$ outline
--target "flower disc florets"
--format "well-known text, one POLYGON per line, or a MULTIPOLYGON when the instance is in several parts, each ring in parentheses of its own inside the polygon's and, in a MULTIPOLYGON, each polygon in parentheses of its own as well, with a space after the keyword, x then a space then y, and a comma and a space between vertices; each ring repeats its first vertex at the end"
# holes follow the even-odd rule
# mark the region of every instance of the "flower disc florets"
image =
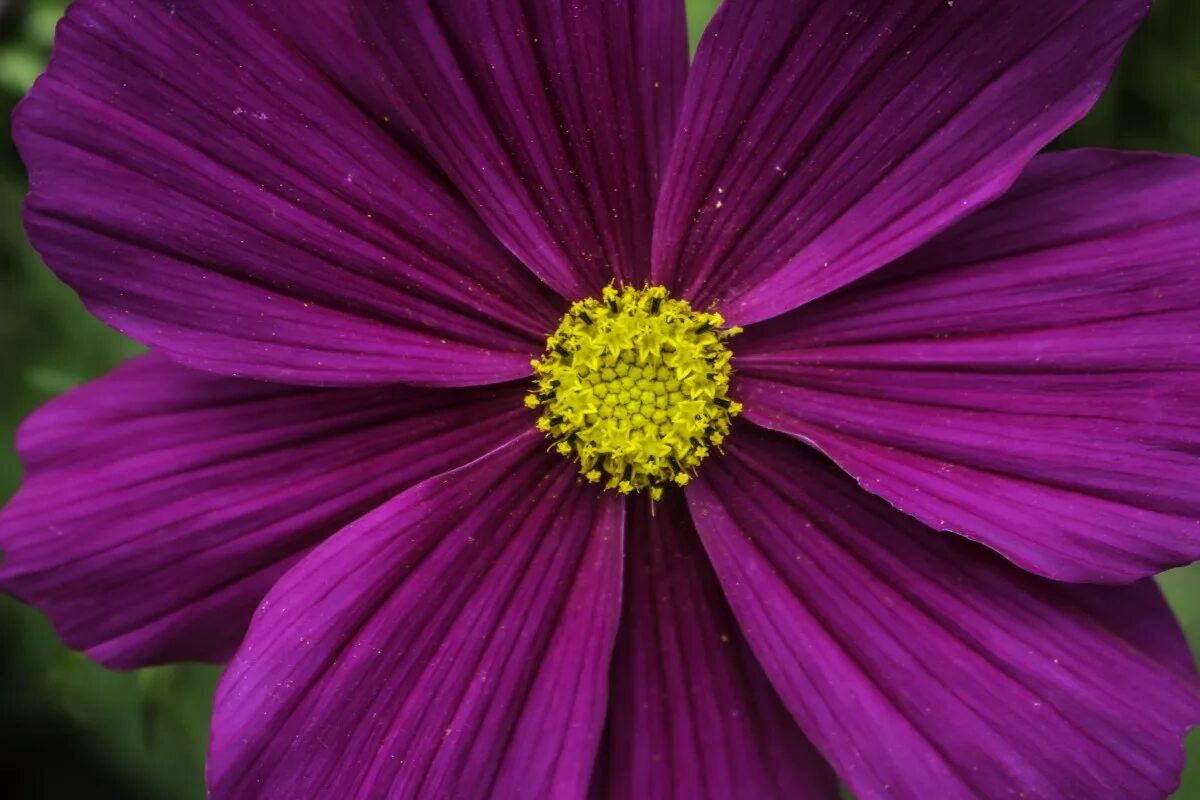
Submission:
POLYGON ((691 473, 729 433, 731 420, 742 408, 728 397, 732 356, 723 341, 741 331, 737 328, 725 329, 720 314, 695 312, 687 302, 670 298, 664 287, 619 288, 609 285, 600 297, 575 302, 547 343, 546 354, 532 363, 537 375, 537 390, 526 398, 528 407, 545 409, 537 424, 560 454, 576 459, 587 480, 624 493, 649 489, 654 500, 661 496, 664 484, 686 485, 691 473))

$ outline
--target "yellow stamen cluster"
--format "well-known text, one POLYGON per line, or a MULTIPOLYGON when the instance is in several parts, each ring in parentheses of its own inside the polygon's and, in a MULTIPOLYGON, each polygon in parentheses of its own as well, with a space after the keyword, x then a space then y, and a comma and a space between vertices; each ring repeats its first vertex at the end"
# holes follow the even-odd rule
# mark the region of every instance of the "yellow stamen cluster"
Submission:
POLYGON ((577 461, 587 480, 624 493, 648 489, 655 500, 662 496, 664 484, 685 485, 700 462, 729 434, 731 420, 743 407, 728 398, 731 354, 723 341, 741 331, 737 328, 725 329, 720 314, 695 312, 686 301, 670 298, 664 287, 607 286, 600 297, 575 302, 548 340, 545 356, 531 363, 536 371, 536 391, 526 398, 527 406, 544 410, 536 425, 553 441, 554 450, 577 461))

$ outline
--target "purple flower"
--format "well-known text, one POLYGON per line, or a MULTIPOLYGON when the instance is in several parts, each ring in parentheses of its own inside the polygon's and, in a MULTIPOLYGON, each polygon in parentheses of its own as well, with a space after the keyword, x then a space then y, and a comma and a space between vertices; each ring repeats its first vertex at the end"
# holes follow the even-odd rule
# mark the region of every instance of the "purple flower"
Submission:
POLYGON ((16 136, 32 177, 27 226, 38 251, 97 315, 153 351, 36 412, 19 434, 28 479, 0 518, 3 588, 48 613, 67 643, 116 668, 190 659, 230 662, 216 697, 209 771, 212 798, 836 797, 835 773, 862 798, 1156 798, 1171 792, 1182 768, 1181 736, 1200 719, 1200 693, 1186 644, 1150 575, 1200 557, 1200 161, 1098 150, 1034 155, 1092 105, 1147 2, 1131 0, 725 0, 689 69, 682 0, 329 0, 78 0, 61 27, 52 64, 17 114, 16 136))

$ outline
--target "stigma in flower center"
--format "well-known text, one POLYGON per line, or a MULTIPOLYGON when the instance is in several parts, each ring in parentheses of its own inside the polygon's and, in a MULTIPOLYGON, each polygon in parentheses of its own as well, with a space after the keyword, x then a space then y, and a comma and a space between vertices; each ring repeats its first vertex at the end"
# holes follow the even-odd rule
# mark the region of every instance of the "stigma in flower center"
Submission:
POLYGON ((728 397, 732 355, 723 342, 741 329, 725 327, 720 314, 696 312, 686 301, 671 298, 664 287, 609 287, 599 297, 575 302, 548 341, 544 357, 531 363, 536 373, 536 391, 526 397, 527 406, 544 411, 536 424, 552 441, 556 451, 577 461, 586 480, 626 494, 648 488, 653 499, 661 498, 664 484, 685 485, 701 462, 729 433, 732 418, 743 408, 728 397))

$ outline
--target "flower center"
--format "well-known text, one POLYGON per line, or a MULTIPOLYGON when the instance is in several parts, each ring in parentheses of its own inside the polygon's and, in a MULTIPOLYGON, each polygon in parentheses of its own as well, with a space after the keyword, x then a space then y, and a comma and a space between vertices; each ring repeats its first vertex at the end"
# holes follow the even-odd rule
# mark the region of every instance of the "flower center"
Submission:
POLYGON ((526 398, 527 406, 544 410, 536 425, 553 441, 556 451, 577 461, 588 481, 625 493, 649 489, 653 499, 661 498, 664 484, 685 485, 701 462, 729 434, 731 420, 743 407, 728 398, 732 356, 723 341, 740 332, 739 328, 724 328, 720 314, 696 312, 686 301, 670 298, 664 287, 606 286, 601 297, 575 302, 548 341, 544 357, 531 363, 536 372, 536 391, 526 398))

